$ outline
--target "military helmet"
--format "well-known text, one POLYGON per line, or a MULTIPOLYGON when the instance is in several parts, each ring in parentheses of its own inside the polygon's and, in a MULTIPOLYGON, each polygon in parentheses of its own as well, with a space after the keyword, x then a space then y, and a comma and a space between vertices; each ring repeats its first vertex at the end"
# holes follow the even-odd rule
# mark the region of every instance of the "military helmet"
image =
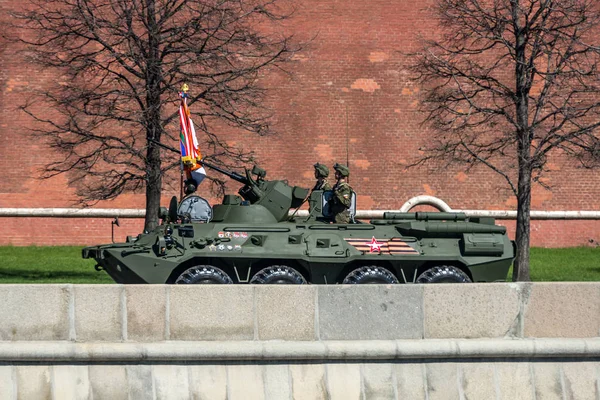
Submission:
POLYGON ((339 172, 342 176, 347 177, 349 176, 349 168, 346 166, 342 164, 337 163, 332 167, 338 172, 339 172))
POLYGON ((317 172, 319 176, 324 178, 328 177, 329 173, 329 171, 328 167, 322 164, 318 163, 314 164, 314 167, 317 172))
POLYGON ((185 195, 188 195, 194 193, 197 189, 197 185, 195 180, 190 178, 191 179, 186 179, 184 182, 184 191, 185 195))

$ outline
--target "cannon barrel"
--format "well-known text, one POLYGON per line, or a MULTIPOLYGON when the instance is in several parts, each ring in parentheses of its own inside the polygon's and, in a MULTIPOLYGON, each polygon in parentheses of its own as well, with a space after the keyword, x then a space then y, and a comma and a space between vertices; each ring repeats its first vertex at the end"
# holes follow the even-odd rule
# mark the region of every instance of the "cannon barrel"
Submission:
POLYGON ((244 176, 232 171, 228 171, 222 168, 209 163, 201 159, 200 163, 204 166, 219 172, 231 178, 232 179, 245 185, 249 185, 251 183, 250 182, 246 176, 244 176))
POLYGON ((462 221, 467 220, 466 214, 462 213, 442 212, 418 212, 414 213, 392 212, 385 212, 383 216, 385 220, 422 220, 426 221, 431 220, 462 221))

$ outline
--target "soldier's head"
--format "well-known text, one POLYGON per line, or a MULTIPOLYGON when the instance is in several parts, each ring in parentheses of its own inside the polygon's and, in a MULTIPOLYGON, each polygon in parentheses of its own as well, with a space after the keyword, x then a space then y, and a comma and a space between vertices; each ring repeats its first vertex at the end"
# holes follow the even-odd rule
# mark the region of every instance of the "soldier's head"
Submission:
POLYGON ((328 167, 322 164, 318 163, 316 163, 315 165, 314 163, 315 173, 315 177, 316 179, 328 177, 329 173, 329 171, 328 167))
POLYGON ((336 163, 333 167, 336 172, 335 174, 336 178, 336 179, 347 178, 349 175, 349 168, 346 166, 342 164, 336 163))
POLYGON ((196 180, 189 178, 191 179, 186 179, 184 182, 184 191, 185 195, 188 195, 194 193, 197 189, 197 185, 195 181, 196 180))

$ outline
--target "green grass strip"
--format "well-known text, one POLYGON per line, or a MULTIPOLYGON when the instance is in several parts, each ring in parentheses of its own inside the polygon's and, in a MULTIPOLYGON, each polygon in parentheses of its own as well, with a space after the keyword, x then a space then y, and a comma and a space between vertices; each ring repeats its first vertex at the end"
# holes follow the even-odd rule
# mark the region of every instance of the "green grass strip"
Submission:
MULTIPOLYGON (((113 283, 112 279, 104 272, 98 272, 94 270, 95 261, 81 259, 81 247, 77 246, 24 247, 0 246, 0 284, 9 283, 75 283, 80 284, 113 283)), ((531 277, 533 281, 600 281, 600 247, 580 247, 559 249, 531 248, 531 277)), ((512 268, 506 279, 511 280, 512 268)))
POLYGON ((56 246, 42 247, 32 246, 26 247, 0 246, 0 284, 5 283, 76 283, 80 284, 107 283, 115 283, 105 272, 97 272, 94 268, 95 260, 81 258, 81 246, 56 246))

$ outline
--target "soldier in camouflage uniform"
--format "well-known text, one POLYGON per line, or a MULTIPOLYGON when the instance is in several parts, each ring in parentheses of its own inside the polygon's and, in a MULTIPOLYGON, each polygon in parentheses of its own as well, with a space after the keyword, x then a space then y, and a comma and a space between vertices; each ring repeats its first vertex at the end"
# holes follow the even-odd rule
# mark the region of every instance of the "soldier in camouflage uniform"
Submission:
POLYGON ((344 165, 336 163, 334 166, 337 182, 332 189, 334 193, 330 204, 330 208, 332 212, 335 223, 350 223, 350 215, 349 208, 351 207, 352 193, 352 188, 346 181, 346 179, 349 175, 349 169, 344 165))
POLYGON ((318 163, 314 164, 315 172, 315 178, 317 181, 315 185, 312 190, 321 190, 325 191, 333 189, 332 188, 327 179, 329 173, 329 169, 325 165, 318 163))

